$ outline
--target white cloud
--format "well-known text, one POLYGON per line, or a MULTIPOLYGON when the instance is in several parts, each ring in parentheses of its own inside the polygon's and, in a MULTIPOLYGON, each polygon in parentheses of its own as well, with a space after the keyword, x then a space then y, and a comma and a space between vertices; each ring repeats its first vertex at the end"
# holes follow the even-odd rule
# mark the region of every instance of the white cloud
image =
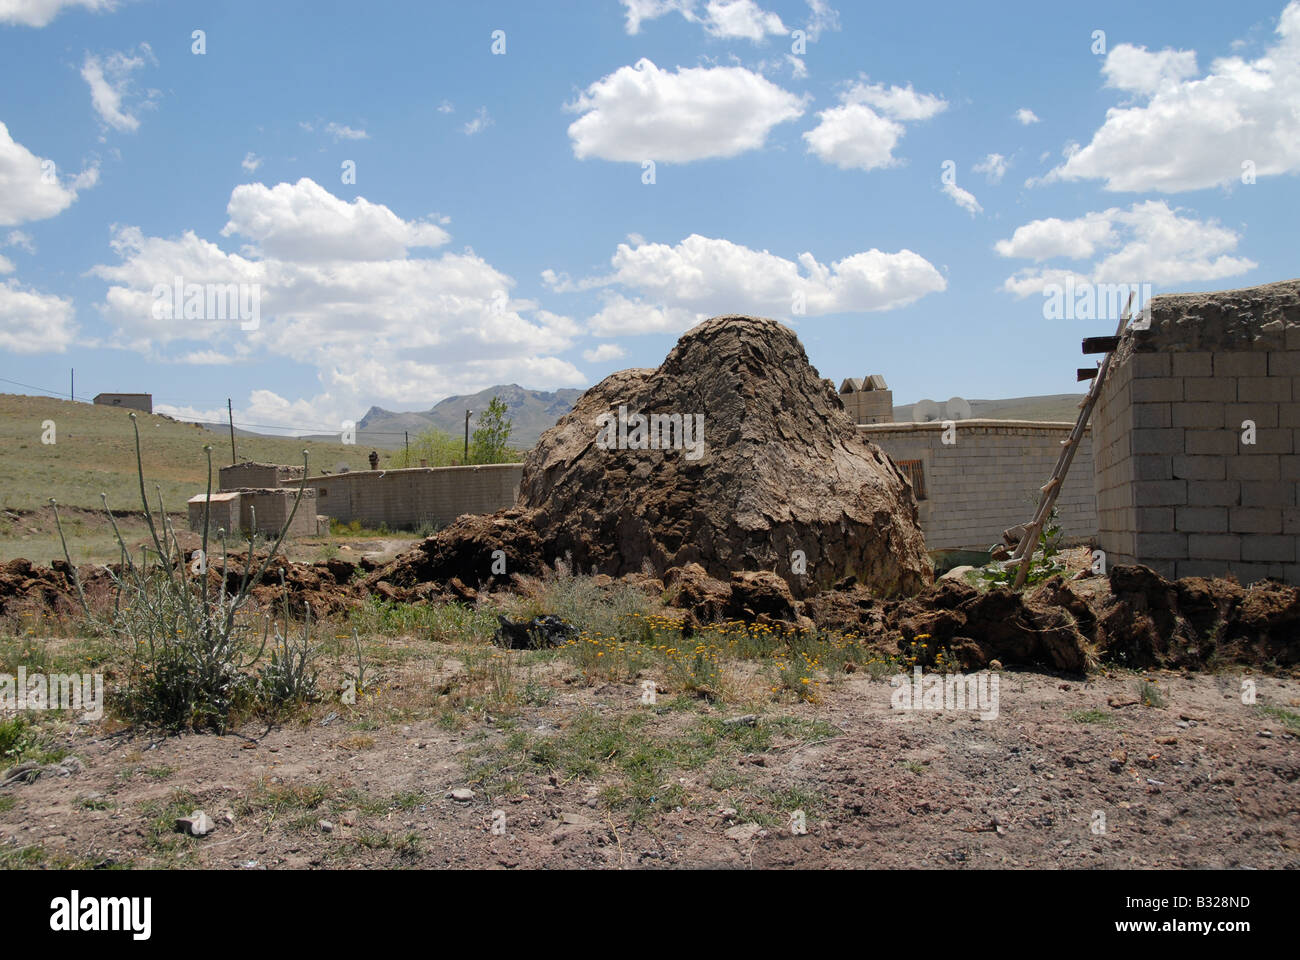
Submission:
POLYGON ((480 107, 474 119, 466 123, 463 128, 465 135, 470 136, 476 134, 492 124, 493 122, 489 115, 486 107, 480 107))
POLYGON ((941 190, 948 196, 960 207, 970 213, 972 217, 977 213, 982 212, 983 208, 972 193, 958 186, 953 182, 945 182, 941 190))
POLYGON ((595 364, 605 363, 623 358, 627 352, 620 346, 613 343, 603 343, 592 349, 585 350, 582 355, 585 361, 595 364))
POLYGON ((683 163, 713 157, 730 157, 762 147, 771 128, 803 115, 802 99, 743 67, 680 68, 675 72, 663 71, 646 58, 631 66, 624 66, 593 84, 566 109, 583 114, 567 128, 576 158, 596 157, 613 161, 683 163))
POLYGON ((816 42, 823 31, 837 31, 841 30, 837 11, 830 6, 828 0, 807 0, 810 11, 810 17, 804 28, 809 41, 816 42))
POLYGON ((369 139, 368 133, 363 129, 355 129, 349 126, 330 121, 324 129, 336 142, 347 140, 355 141, 369 139))
POLYGON ((1010 240, 1000 241, 994 248, 1004 257, 1031 258, 1038 262, 1058 257, 1079 260, 1100 257, 1082 268, 1027 268, 1006 279, 1003 288, 1021 298, 1041 290, 1047 282, 1062 282, 1068 274, 1078 281, 1104 283, 1149 283, 1159 286, 1210 281, 1240 275, 1258 266, 1252 259, 1228 255, 1236 249, 1240 235, 1212 220, 1205 221, 1182 215, 1162 201, 1145 201, 1125 209, 1113 208, 1069 221, 1054 219, 1034 221, 1017 229, 1010 240))
POLYGON ((931 94, 917 93, 909 82, 908 87, 888 86, 881 84, 870 84, 863 81, 853 84, 841 97, 844 103, 864 104, 874 108, 886 116, 899 121, 916 121, 928 119, 947 109, 948 104, 943 98, 931 94))
POLYGON ((12 262, 6 257, 0 254, 0 275, 14 272, 15 268, 12 262))
POLYGON ((999 183, 1003 178, 1009 166, 1007 158, 997 153, 990 153, 980 162, 973 166, 973 172, 985 174, 987 182, 993 184, 999 183))
POLYGON ((117 131, 134 132, 139 128, 139 109, 153 107, 159 95, 157 91, 150 91, 143 97, 136 93, 132 81, 132 74, 147 64, 158 64, 148 43, 140 43, 135 55, 119 52, 111 52, 104 57, 87 53, 80 73, 90 89, 93 107, 104 123, 117 131), (125 106, 128 100, 133 102, 133 106, 125 106))
POLYGON ((270 189, 261 183, 238 185, 232 192, 227 211, 230 220, 222 230, 222 236, 239 235, 254 240, 261 254, 272 258, 308 262, 335 260, 386 260, 403 258, 411 247, 438 247, 448 242, 450 236, 435 223, 402 220, 387 207, 359 197, 350 202, 338 198, 307 177, 294 184, 281 183, 270 189))
POLYGON ((841 105, 818 112, 818 125, 803 134, 809 150, 823 161, 844 169, 871 170, 891 166, 899 162, 892 153, 906 131, 903 122, 929 119, 947 108, 947 102, 938 96, 916 92, 910 84, 905 88, 859 81, 840 94, 841 105))
POLYGON ((454 112, 454 106, 448 101, 443 99, 437 108, 437 112, 447 114, 454 112))
POLYGON ((756 251, 727 240, 691 235, 675 246, 657 243, 619 244, 611 260, 612 274, 584 281, 573 287, 620 287, 633 295, 608 290, 603 309, 589 321, 590 330, 598 335, 682 330, 709 316, 738 313, 788 317, 796 313, 796 297, 801 297, 806 315, 867 312, 903 306, 927 294, 944 290, 947 284, 937 270, 922 257, 907 249, 891 254, 874 249, 851 255, 825 266, 807 252, 790 261, 766 251, 756 251))
POLYGON ((263 162, 262 158, 258 157, 251 151, 246 153, 245 157, 241 162, 241 166, 246 172, 253 173, 259 169, 263 162))
POLYGON ((60 181, 53 161, 39 157, 12 139, 5 124, 0 121, 0 226, 14 226, 27 222, 53 217, 71 205, 80 190, 94 186, 98 179, 98 168, 91 167, 66 183, 60 181))
POLYGON ((72 343, 76 334, 72 301, 53 295, 43 294, 19 284, 15 279, 0 282, 0 350, 18 354, 63 353, 72 343))
POLYGON ((1148 52, 1145 47, 1128 44, 1120 44, 1112 48, 1103 64, 1102 71, 1107 86, 1150 97, 1167 84, 1176 85, 1198 74, 1195 52, 1166 50, 1155 53, 1148 52))
POLYGON ((1014 114, 1014 118, 1021 124, 1026 126, 1041 122, 1039 117, 1031 110, 1027 108, 1021 108, 1014 114))
POLYGON ((708 0, 704 24, 706 32, 713 36, 728 38, 742 38, 759 43, 768 35, 785 35, 789 32, 777 14, 762 10, 753 0, 708 0))
POLYGON ((266 358, 316 369, 323 391, 311 400, 285 400, 269 393, 251 399, 243 414, 248 422, 289 423, 307 428, 354 416, 370 402, 426 404, 431 396, 474 391, 504 380, 544 386, 586 384, 585 375, 557 355, 571 348, 581 331, 575 322, 511 295, 515 281, 472 252, 415 257, 408 250, 447 242, 446 232, 428 222, 402 219, 385 206, 362 200, 342 201, 308 179, 295 184, 241 185, 231 192, 225 236, 237 235, 250 241, 242 254, 230 253, 190 231, 171 238, 148 236, 136 227, 116 227, 111 241, 119 262, 95 267, 90 272, 110 284, 100 308, 113 331, 113 343, 156 357, 194 363, 216 363, 215 357, 266 358), (154 287, 172 284, 176 276, 188 284, 245 284, 260 297, 260 326, 245 332, 235 320, 176 320, 153 316, 154 287))
POLYGON ((23 231, 17 230, 13 230, 8 233, 3 244, 5 246, 11 246, 20 248, 29 253, 36 253, 36 248, 34 242, 31 236, 23 231))
POLYGON ((116 0, 0 0, 0 23, 6 23, 40 28, 46 26, 65 8, 78 7, 95 12, 110 12, 118 6, 116 0))
POLYGON ((679 14, 689 22, 701 25, 708 34, 715 37, 747 39, 755 43, 763 41, 768 35, 785 35, 789 32, 777 14, 763 10, 754 0, 706 0, 701 13, 699 0, 621 0, 625 10, 625 30, 630 35, 638 34, 643 22, 674 12, 679 14))
POLYGON ((1115 209, 1101 213, 1089 213, 1078 219, 1066 221, 1054 217, 1033 221, 1018 228, 1010 239, 997 241, 995 251, 1003 257, 1029 259, 1037 261, 1059 257, 1082 259, 1092 257, 1101 248, 1114 245, 1117 241, 1114 219, 1115 209))
POLYGON ((1166 50, 1155 54, 1124 44, 1112 49, 1102 68, 1109 85, 1123 89, 1146 103, 1113 107, 1087 144, 1049 174, 1047 179, 1100 179, 1107 190, 1172 193, 1238 183, 1247 169, 1257 177, 1300 172, 1300 18, 1300 2, 1292 1, 1280 14, 1275 44, 1255 61, 1234 56, 1214 60, 1206 76, 1197 79, 1194 52, 1166 50))
POLYGON ((212 350, 204 350, 187 353, 175 359, 177 363, 192 365, 228 365, 234 362, 231 356, 212 350))

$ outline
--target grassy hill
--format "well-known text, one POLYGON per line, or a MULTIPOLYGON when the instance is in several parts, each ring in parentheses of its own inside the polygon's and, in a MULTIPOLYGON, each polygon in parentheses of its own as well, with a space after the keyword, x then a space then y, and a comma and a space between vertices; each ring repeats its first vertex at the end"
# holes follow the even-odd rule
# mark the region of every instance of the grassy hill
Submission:
MULTIPOLYGON (((50 496, 72 507, 99 508, 101 490, 113 509, 138 509, 140 505, 132 427, 126 410, 49 398, 0 393, 0 507, 21 511, 46 506, 50 496), (55 444, 42 444, 42 422, 55 421, 55 444)), ((230 463, 230 436, 162 416, 138 413, 147 491, 152 502, 156 500, 155 484, 160 484, 168 512, 184 512, 186 499, 204 491, 206 479, 205 443, 213 446, 214 489, 217 467, 230 463)), ((242 459, 282 463, 300 463, 303 449, 308 449, 312 474, 346 462, 352 469, 368 469, 366 458, 371 448, 298 438, 243 435, 236 438, 237 455, 242 459)))
MULTIPOLYGON (((1079 412, 1078 406, 1084 394, 1060 394, 1030 397, 987 400, 969 400, 972 418, 983 419, 1055 421, 1076 422, 1079 412)), ((894 420, 901 422, 911 422, 914 404, 894 406, 894 420)))

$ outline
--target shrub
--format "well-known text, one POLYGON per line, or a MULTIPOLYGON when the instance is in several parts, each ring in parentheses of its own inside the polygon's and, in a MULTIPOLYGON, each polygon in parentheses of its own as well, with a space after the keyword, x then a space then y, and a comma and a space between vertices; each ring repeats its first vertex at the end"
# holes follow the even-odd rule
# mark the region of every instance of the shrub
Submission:
MULTIPOLYGON (((253 701, 259 689, 250 672, 266 650, 272 619, 247 609, 251 587, 261 582, 284 538, 304 495, 308 457, 304 450, 304 476, 289 516, 262 560, 257 560, 254 535, 247 537, 247 555, 238 587, 231 594, 225 583, 230 560, 225 530, 217 530, 222 542, 222 576, 216 584, 208 574, 210 527, 209 502, 205 501, 201 550, 188 565, 158 491, 157 520, 146 496, 138 425, 132 413, 141 504, 156 556, 152 563, 146 546, 138 564, 126 546, 104 494, 100 495, 120 550, 121 561, 116 570, 108 568, 116 590, 111 613, 99 616, 91 612, 68 552, 56 504, 51 499, 64 552, 82 609, 92 628, 126 648, 129 662, 127 686, 120 703, 127 718, 175 729, 186 728, 224 730, 235 710, 253 701)), ((282 676, 289 664, 283 649, 273 657, 273 677, 282 676)), ((206 445, 209 501, 212 491, 211 447, 206 445)), ((279 680, 271 680, 271 688, 280 689, 279 680)))

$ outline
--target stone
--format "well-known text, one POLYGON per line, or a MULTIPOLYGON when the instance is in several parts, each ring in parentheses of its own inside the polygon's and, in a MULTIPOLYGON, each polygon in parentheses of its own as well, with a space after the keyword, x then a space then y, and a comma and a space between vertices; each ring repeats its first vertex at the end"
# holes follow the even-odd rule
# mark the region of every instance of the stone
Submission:
POLYGON ((753 840, 763 832, 761 827, 757 824, 753 823, 746 823, 727 828, 723 833, 727 838, 739 842, 747 842, 753 840))
POLYGON ((470 788, 457 788, 449 791, 446 796, 454 801, 465 803, 474 799, 475 793, 470 788))
POLYGON ((194 810, 189 817, 177 818, 176 823, 176 831, 198 837, 206 836, 215 830, 215 825, 203 810, 194 810))

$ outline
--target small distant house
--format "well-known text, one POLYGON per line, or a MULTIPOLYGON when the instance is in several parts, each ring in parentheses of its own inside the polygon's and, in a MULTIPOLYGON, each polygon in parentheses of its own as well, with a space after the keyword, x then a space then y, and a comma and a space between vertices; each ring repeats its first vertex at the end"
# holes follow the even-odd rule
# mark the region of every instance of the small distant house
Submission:
POLYGON ((152 414, 152 395, 148 393, 100 393, 94 397, 93 404, 98 405, 121 407, 141 411, 152 414))

